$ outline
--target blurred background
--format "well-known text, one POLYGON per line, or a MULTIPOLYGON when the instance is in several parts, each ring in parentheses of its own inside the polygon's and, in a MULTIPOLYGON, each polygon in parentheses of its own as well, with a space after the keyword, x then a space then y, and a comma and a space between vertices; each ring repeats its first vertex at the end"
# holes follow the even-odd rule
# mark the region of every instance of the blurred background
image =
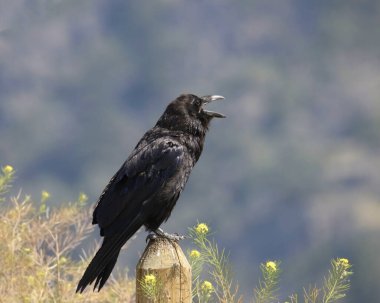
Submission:
MULTIPOLYGON (((240 0, 196 1, 162 0, 158 1, 44 0, 1 0, 0 8, 0 165, 13 165, 17 171, 15 193, 20 187, 38 201, 42 190, 49 190, 53 205, 75 199, 81 190, 95 202, 109 179, 121 165, 145 131, 153 126, 169 102, 185 91, 200 95, 217 94, 225 96, 226 100, 210 107, 227 115, 229 119, 213 121, 204 151, 172 216, 164 227, 166 231, 184 233, 199 220, 210 224, 220 245, 228 249, 242 293, 249 297, 258 278, 258 263, 271 259, 282 260, 283 275, 281 289, 283 297, 321 280, 332 257, 347 257, 354 264, 351 290, 345 302, 376 302, 380 296, 380 147, 380 2, 375 0, 305 1, 240 0)), ((132 275, 137 261, 144 248, 145 232, 141 232, 117 264, 129 267, 132 275)), ((98 237, 97 227, 88 242, 98 237)))

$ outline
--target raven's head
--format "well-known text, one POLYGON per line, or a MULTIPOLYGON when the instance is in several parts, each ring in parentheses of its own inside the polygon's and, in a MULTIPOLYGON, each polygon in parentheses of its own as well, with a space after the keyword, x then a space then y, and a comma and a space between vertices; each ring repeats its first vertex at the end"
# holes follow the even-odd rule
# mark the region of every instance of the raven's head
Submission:
POLYGON ((201 97, 191 94, 182 94, 168 105, 164 113, 158 122, 159 126, 174 130, 176 129, 181 130, 191 130, 205 132, 207 129, 210 122, 213 118, 225 118, 225 115, 217 112, 207 110, 203 107, 212 101, 223 100, 224 97, 217 95, 209 95, 201 97))
MULTIPOLYGON (((216 118, 225 118, 226 116, 220 113, 206 110, 204 109, 204 105, 205 105, 213 101, 219 100, 223 100, 224 98, 223 96, 215 95, 209 95, 201 97, 198 97, 194 95, 181 95, 184 96, 190 96, 191 100, 187 108, 190 114, 199 119, 206 119, 210 120, 215 117, 216 118)), ((188 104, 188 100, 184 102, 188 104)), ((186 97, 185 100, 187 99, 186 97)))

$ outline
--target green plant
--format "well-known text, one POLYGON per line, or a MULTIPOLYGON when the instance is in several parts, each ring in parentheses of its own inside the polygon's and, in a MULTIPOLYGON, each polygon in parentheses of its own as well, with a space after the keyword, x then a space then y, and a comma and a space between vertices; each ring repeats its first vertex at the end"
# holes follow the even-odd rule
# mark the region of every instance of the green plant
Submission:
POLYGON ((275 302, 279 300, 277 294, 279 281, 280 269, 279 267, 280 263, 279 261, 267 261, 264 265, 263 262, 260 266, 262 277, 259 281, 258 286, 254 290, 255 303, 275 302))
POLYGON ((159 302, 162 294, 162 286, 161 281, 158 280, 154 274, 148 274, 144 276, 144 277, 140 282, 139 284, 143 293, 146 298, 153 301, 154 302, 159 302))
POLYGON ((15 174, 13 167, 9 165, 7 165, 1 168, 0 181, 0 202, 2 202, 5 200, 4 195, 7 193, 11 186, 11 182, 13 181, 14 177, 14 172, 15 174))
MULTIPOLYGON (((217 300, 219 302, 231 303, 243 301, 242 297, 238 295, 238 284, 234 281, 231 268, 229 264, 228 256, 224 249, 220 250, 215 242, 208 238, 210 235, 209 228, 205 223, 201 223, 189 229, 190 237, 197 248, 192 250, 188 253, 193 274, 193 301, 201 303, 217 300), (207 282, 208 288, 207 296, 204 295, 205 282, 207 282), (207 275, 212 279, 202 282, 202 278, 207 275)), ((304 289, 303 298, 305 303, 329 303, 336 302, 345 296, 350 286, 350 282, 349 277, 353 274, 351 265, 348 259, 342 258, 338 258, 331 261, 331 267, 327 275, 324 279, 324 283, 321 289, 315 286, 304 289)), ((254 289, 254 295, 252 301, 256 303, 275 303, 280 302, 278 295, 280 276, 282 271, 280 267, 281 261, 270 261, 260 264, 261 276, 259 279, 258 284, 254 289)), ((298 294, 294 293, 283 303, 298 303, 298 294)))
MULTIPOLYGON (((50 207, 50 192, 42 191, 39 202, 33 202, 30 196, 21 194, 11 197, 7 196, 15 176, 15 170, 8 165, 1 168, 0 177, 0 269, 0 298, 6 298, 8 302, 134 302, 135 282, 125 275, 111 276, 107 286, 99 294, 88 291, 82 294, 75 294, 76 283, 80 278, 93 253, 83 253, 82 260, 76 261, 71 253, 91 231, 90 207, 86 207, 87 197, 84 193, 80 193, 76 201, 63 204, 59 207, 50 207)), ((242 297, 238 295, 238 285, 234 279, 228 257, 224 249, 220 249, 214 241, 209 239, 211 233, 206 223, 200 223, 189 229, 189 234, 196 248, 188 251, 193 277, 193 301, 198 303, 217 302, 229 303, 242 302, 242 297)), ((331 261, 331 266, 321 288, 314 286, 304 290, 303 303, 329 303, 336 302, 345 297, 350 285, 350 277, 353 273, 349 259, 337 258, 331 261)), ((260 265, 261 275, 258 284, 254 289, 253 302, 258 303, 280 302, 278 293, 281 270, 279 261, 268 261, 260 265)), ((154 302, 159 302, 161 286, 156 277, 150 274, 145 276, 141 284, 146 297, 154 302)), ((298 294, 291 294, 285 303, 298 303, 299 298, 298 294)))
POLYGON ((52 196, 47 191, 43 191, 39 202, 33 202, 31 197, 20 193, 13 197, 6 197, 14 177, 14 170, 10 166, 6 166, 1 169, 0 178, 0 197, 2 201, 0 211, 0 266, 1 270, 0 281, 0 298, 6 298, 7 302, 130 302, 134 294, 134 281, 126 277, 112 278, 107 288, 99 293, 87 292, 83 294, 75 294, 76 285, 89 261, 85 253, 82 260, 77 261, 73 258, 72 253, 91 230, 89 207, 84 208, 87 198, 82 192, 76 201, 63 204, 59 207, 51 207, 49 202, 52 196))
POLYGON ((210 235, 209 228, 206 223, 200 223, 189 229, 189 235, 198 250, 194 250, 190 252, 190 261, 193 271, 193 300, 199 303, 213 301, 215 296, 219 302, 224 302, 228 303, 237 302, 241 302, 241 297, 238 297, 238 287, 236 283, 234 283, 232 270, 226 253, 224 249, 220 250, 214 240, 209 240, 208 236, 210 235), (211 282, 207 280, 202 282, 202 271, 206 269, 211 278, 211 282))
MULTIPOLYGON (((324 281, 323 285, 321 289, 316 287, 309 287, 309 290, 304 289, 304 295, 303 293, 305 303, 329 303, 336 302, 345 297, 347 292, 350 287, 350 282, 349 277, 354 273, 351 271, 352 267, 348 259, 344 258, 338 258, 331 260, 331 267, 328 272, 327 276, 324 277, 324 281), (323 295, 319 294, 323 293, 323 295)), ((289 297, 291 303, 298 303, 298 294, 294 294, 289 297)))

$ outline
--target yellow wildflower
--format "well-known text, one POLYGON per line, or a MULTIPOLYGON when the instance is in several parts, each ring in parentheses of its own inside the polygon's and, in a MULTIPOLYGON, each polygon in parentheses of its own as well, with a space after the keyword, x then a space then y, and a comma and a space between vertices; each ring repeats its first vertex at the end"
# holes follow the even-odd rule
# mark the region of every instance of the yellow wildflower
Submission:
POLYGON ((39 211, 41 214, 46 213, 47 209, 47 207, 45 203, 44 203, 40 205, 39 211))
POLYGON ((266 264, 266 269, 270 271, 275 271, 273 272, 277 271, 277 264, 273 261, 267 261, 266 264))
POLYGON ((201 254, 200 253, 198 250, 192 250, 190 253, 190 257, 195 259, 199 258, 201 254))
POLYGON ((38 270, 36 274, 36 275, 38 278, 42 278, 46 277, 47 273, 42 269, 40 270, 38 270))
POLYGON ((44 191, 41 192, 41 201, 44 202, 50 197, 50 193, 44 190, 44 191))
POLYGON ((88 199, 88 197, 85 193, 82 192, 79 194, 78 201, 80 204, 85 204, 88 199))
POLYGON ((66 257, 63 256, 59 258, 58 263, 61 265, 63 265, 67 263, 68 261, 66 257))
POLYGON ((201 290, 205 293, 210 293, 214 291, 214 287, 213 287, 212 283, 206 280, 201 284, 201 290))
POLYGON ((146 276, 145 274, 144 281, 147 285, 155 286, 157 281, 155 276, 152 274, 147 274, 146 276))
POLYGON ((350 265, 349 260, 345 258, 339 258, 338 261, 339 264, 345 268, 348 268, 350 265))
POLYGON ((2 168, 4 169, 2 169, 5 174, 9 174, 13 172, 13 170, 14 170, 12 166, 8 165, 7 165, 2 168))
POLYGON ((209 230, 208 226, 204 223, 199 223, 196 227, 195 229, 198 234, 202 234, 203 235, 207 234, 209 230))
POLYGON ((26 248, 21 249, 26 253, 30 253, 31 251, 31 249, 26 247, 26 248))
POLYGON ((27 284, 31 286, 34 285, 35 279, 35 277, 31 275, 27 276, 27 284))

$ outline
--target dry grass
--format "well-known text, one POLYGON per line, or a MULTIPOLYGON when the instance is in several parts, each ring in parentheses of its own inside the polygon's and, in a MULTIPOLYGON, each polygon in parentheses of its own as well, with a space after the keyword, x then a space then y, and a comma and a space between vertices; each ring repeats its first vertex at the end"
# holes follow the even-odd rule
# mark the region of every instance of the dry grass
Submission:
MULTIPOLYGON (((88 234, 92 230, 89 211, 92 207, 84 207, 86 195, 81 194, 76 202, 66 204, 60 207, 52 209, 48 206, 48 197, 43 194, 40 203, 33 203, 30 197, 20 193, 15 197, 6 197, 6 190, 2 192, 0 210, 0 302, 134 302, 135 289, 134 280, 125 276, 117 278, 111 277, 107 286, 99 294, 88 291, 83 294, 75 294, 76 285, 84 271, 89 261, 86 255, 92 256, 92 252, 84 255, 83 259, 78 261, 73 260, 72 252, 88 234)), ((2 170, 0 186, 4 186, 8 189, 14 173, 2 170)))

